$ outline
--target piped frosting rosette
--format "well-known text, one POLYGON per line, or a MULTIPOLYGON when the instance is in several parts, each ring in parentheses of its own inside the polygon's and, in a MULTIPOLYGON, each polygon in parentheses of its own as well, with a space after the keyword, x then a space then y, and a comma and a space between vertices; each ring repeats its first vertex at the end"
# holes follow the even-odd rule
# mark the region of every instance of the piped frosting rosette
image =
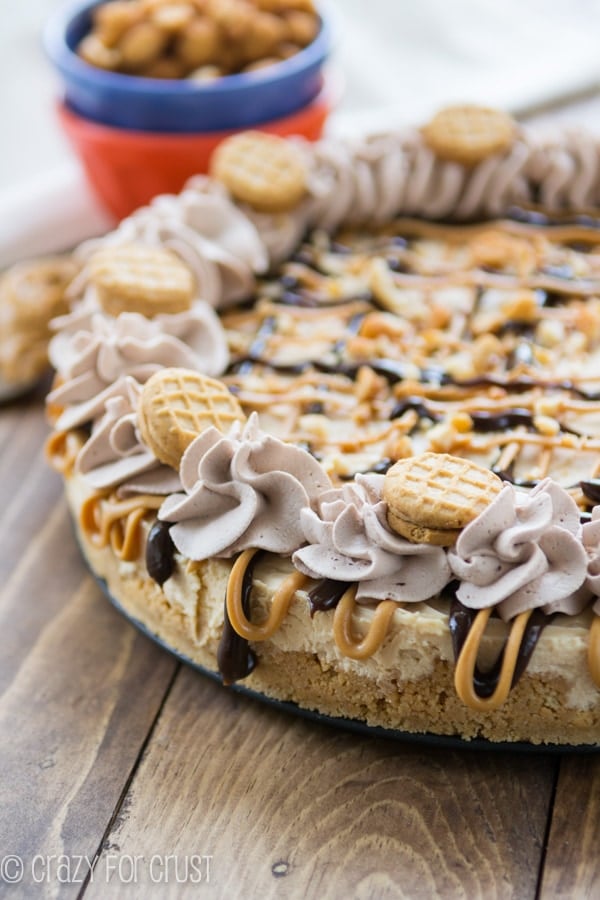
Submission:
MULTIPOLYGON (((88 540, 99 549, 110 546, 119 559, 130 562, 138 558, 141 551, 143 534, 142 521, 153 510, 157 510, 165 496, 181 488, 177 473, 159 461, 141 437, 138 414, 142 386, 131 375, 123 375, 89 402, 78 407, 79 419, 74 418, 74 427, 92 422, 90 435, 79 448, 74 460, 74 469, 88 490, 79 511, 79 525, 88 540)), ((60 432, 55 432, 49 441, 51 457, 52 440, 60 439, 60 432)))
POLYGON ((383 475, 357 475, 354 482, 326 492, 319 499, 318 509, 304 508, 301 512, 301 522, 307 545, 294 552, 293 563, 300 571, 314 579, 329 579, 357 584, 356 601, 366 603, 382 600, 413 603, 426 600, 440 592, 450 579, 450 570, 444 549, 432 545, 413 543, 394 533, 387 524, 387 505, 382 499, 383 475))
POLYGON ((559 612, 571 615, 579 614, 591 597, 585 586, 588 558, 584 548, 578 508, 568 493, 550 479, 544 479, 528 494, 515 490, 511 484, 506 485, 486 509, 464 529, 448 555, 452 571, 461 582, 456 595, 464 606, 479 610, 495 606, 502 619, 509 621, 522 612, 541 607, 546 614, 559 612))
POLYGON ((320 494, 331 487, 330 480, 320 465, 309 453, 262 432, 254 413, 243 427, 237 422, 226 436, 211 426, 189 445, 182 458, 179 472, 184 492, 168 497, 160 508, 159 519, 174 523, 169 531, 176 548, 185 556, 194 560, 203 560, 214 556, 229 558, 246 549, 262 549, 273 553, 289 555, 305 541, 300 519, 302 511, 315 505, 320 494))
POLYGON ((600 146, 597 137, 581 129, 569 128, 559 135, 550 133, 545 137, 540 136, 531 146, 531 153, 527 167, 527 175, 537 188, 538 199, 541 205, 551 210, 571 209, 583 209, 597 206, 600 198, 600 146))
POLYGON ((150 449, 143 442, 139 433, 137 413, 142 386, 132 376, 121 376, 105 394, 94 416, 96 420, 91 435, 78 454, 75 468, 89 487, 102 491, 118 486, 120 495, 134 493, 169 494, 180 489, 180 483, 177 474, 168 466, 161 464, 150 449))
POLYGON ((129 375, 142 383, 163 366, 177 366, 194 369, 212 375, 221 373, 227 364, 228 352, 223 330, 213 310, 205 304, 196 303, 190 311, 174 314, 165 314, 149 319, 137 313, 122 313, 114 318, 97 311, 92 312, 83 308, 54 322, 59 331, 50 342, 49 357, 59 376, 59 384, 48 396, 48 403, 65 408, 55 425, 58 430, 73 428, 95 417, 99 397, 120 377, 129 375))

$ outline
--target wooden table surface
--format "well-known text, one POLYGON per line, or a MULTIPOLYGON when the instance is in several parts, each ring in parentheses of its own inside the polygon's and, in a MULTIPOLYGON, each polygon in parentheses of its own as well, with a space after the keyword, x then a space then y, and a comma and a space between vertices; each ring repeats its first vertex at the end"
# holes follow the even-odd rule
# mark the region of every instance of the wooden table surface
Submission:
MULTIPOLYGON (((596 844, 600 811, 600 754, 451 750, 350 734, 296 717, 234 694, 181 664, 141 634, 110 606, 85 566, 76 547, 59 477, 46 467, 42 450, 46 433, 42 385, 30 398, 0 407, 0 678, 0 894, 9 897, 123 897, 432 898, 591 898, 600 896, 600 855, 596 844)), ((583 118, 598 122, 600 99, 582 105, 583 118)))

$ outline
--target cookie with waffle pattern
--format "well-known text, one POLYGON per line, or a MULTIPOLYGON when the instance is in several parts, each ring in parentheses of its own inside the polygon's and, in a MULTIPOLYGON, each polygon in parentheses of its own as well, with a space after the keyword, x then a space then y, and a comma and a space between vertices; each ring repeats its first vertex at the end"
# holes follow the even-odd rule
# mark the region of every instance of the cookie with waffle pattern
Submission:
POLYGON ((468 166, 472 166, 491 156, 508 150, 515 138, 516 126, 511 116, 500 110, 474 105, 449 106, 441 110, 421 130, 425 142, 439 159, 461 163, 468 166))
POLYGON ((452 546, 461 530, 486 508, 502 488, 503 484, 500 478, 489 470, 469 460, 441 453, 427 452, 398 461, 386 473, 383 490, 383 498, 388 506, 387 517, 388 523, 394 531, 415 543, 426 543, 442 546, 452 546))
POLYGON ((95 286, 100 306, 110 315, 117 316, 123 312, 137 312, 149 318, 159 314, 173 314, 186 311, 191 307, 195 291, 195 280, 192 271, 176 254, 165 247, 151 246, 133 243, 119 246, 106 246, 95 252, 89 262, 89 274, 91 283, 95 286))
POLYGON ((278 213, 294 208, 306 192, 307 173, 303 157, 299 149, 290 141, 275 135, 254 131, 247 131, 229 137, 219 145, 211 159, 211 175, 223 183, 235 200, 245 203, 262 212, 278 213))
POLYGON ((191 442, 201 433, 212 425, 225 434, 234 422, 245 422, 246 418, 239 403, 222 382, 194 371, 180 368, 164 368, 155 373, 145 384, 141 393, 138 410, 138 426, 143 440, 159 460, 178 470, 182 455, 191 442))
POLYGON ((0 275, 0 398, 4 399, 15 396, 30 388, 48 367, 47 347, 50 336, 50 321, 55 317, 68 313, 69 305, 66 290, 78 271, 79 265, 69 257, 57 256, 19 262, 0 275))

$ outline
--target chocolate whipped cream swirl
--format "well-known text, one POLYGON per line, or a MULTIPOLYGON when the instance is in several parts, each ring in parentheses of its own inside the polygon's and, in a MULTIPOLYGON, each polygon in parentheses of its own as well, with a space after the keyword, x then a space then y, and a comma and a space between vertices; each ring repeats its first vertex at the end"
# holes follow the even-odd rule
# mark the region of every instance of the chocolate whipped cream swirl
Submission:
POLYGON ((584 547, 588 555, 588 562, 586 582, 586 586, 596 599, 593 606, 594 612, 600 616, 600 505, 593 508, 591 521, 584 524, 582 530, 582 538, 584 547))
POLYGON ((451 578, 445 550, 431 545, 412 543, 393 532, 387 524, 387 505, 382 499, 383 475, 357 475, 354 482, 320 495, 317 512, 307 507, 301 511, 301 522, 308 545, 297 550, 291 559, 298 570, 313 578, 358 583, 356 601, 365 602, 389 599, 409 603, 423 601, 439 593, 451 578))
POLYGON ((528 176, 537 187, 538 199, 543 206, 551 210, 591 208, 597 206, 600 199, 600 144, 597 137, 581 129, 570 128, 558 133, 549 133, 545 138, 539 137, 537 145, 532 145, 532 150, 527 169, 528 176))
POLYGON ((332 487, 328 477, 318 462, 308 452, 261 432, 255 412, 243 427, 237 422, 227 436, 212 427, 198 436, 186 450, 180 465, 180 479, 185 492, 168 497, 159 510, 159 519, 174 523, 169 532, 177 550, 192 560, 203 560, 213 556, 228 558, 245 549, 257 548, 288 556, 304 542, 304 535, 301 525, 301 510, 314 506, 320 493, 332 487))
POLYGON ((229 198, 223 186, 203 176, 197 176, 190 180, 180 195, 162 195, 155 198, 149 206, 142 208, 123 220, 117 229, 106 237, 85 243, 78 252, 84 259, 101 246, 135 243, 166 246, 178 254, 194 272, 197 281, 199 298, 216 307, 236 302, 250 296, 255 286, 255 274, 265 271, 268 265, 268 256, 257 230, 248 218, 229 198))
POLYGON ((197 303, 188 311, 171 315, 161 315, 148 319, 137 313, 123 313, 114 318, 97 311, 89 311, 85 303, 78 310, 53 322, 60 330, 50 341, 49 356, 61 382, 48 396, 48 402, 67 407, 56 423, 57 430, 67 429, 92 419, 86 408, 96 408, 96 398, 121 376, 130 375, 142 384, 156 371, 164 366, 173 366, 193 369, 209 375, 220 375, 228 363, 228 351, 222 327, 212 308, 203 303, 197 303))
POLYGON ((429 218, 452 218, 460 220, 500 214, 513 205, 531 199, 532 191, 525 173, 531 152, 527 143, 521 138, 504 154, 490 157, 472 168, 439 159, 425 143, 417 130, 373 136, 353 145, 342 141, 322 141, 315 147, 309 189, 312 200, 309 210, 309 222, 331 232, 343 224, 386 221, 397 215, 417 215, 429 218))
POLYGON ((504 215, 511 206, 538 201, 551 211, 595 206, 600 199, 600 148, 595 136, 574 130, 545 135, 538 131, 520 128, 512 145, 506 152, 488 157, 473 167, 440 159, 427 145, 417 129, 374 135, 358 141, 323 140, 313 146, 308 189, 309 199, 298 211, 299 218, 310 226, 333 231, 342 224, 383 223, 398 215, 443 219, 466 220, 504 215))
POLYGON ((448 554, 451 570, 462 582, 457 592, 458 599, 468 608, 479 609, 496 606, 503 620, 509 620, 523 611, 540 607, 548 614, 559 612, 571 615, 579 613, 589 601, 590 593, 585 584, 588 558, 582 543, 582 533, 577 506, 568 493, 549 479, 544 479, 528 494, 516 490, 508 483, 488 507, 461 532, 455 547, 448 554))
POLYGON ((79 452, 76 462, 76 471, 80 473, 87 484, 95 490, 103 490, 119 486, 121 493, 141 493, 169 494, 181 488, 177 474, 169 467, 160 463, 149 448, 142 442, 137 422, 137 411, 142 387, 132 376, 122 376, 105 393, 94 412, 95 423, 91 435, 79 452))

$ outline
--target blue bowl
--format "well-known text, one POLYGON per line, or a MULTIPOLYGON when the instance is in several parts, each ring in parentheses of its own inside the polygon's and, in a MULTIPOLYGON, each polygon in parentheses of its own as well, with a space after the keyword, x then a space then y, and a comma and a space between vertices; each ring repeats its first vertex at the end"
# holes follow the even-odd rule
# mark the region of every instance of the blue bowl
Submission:
POLYGON ((76 54, 75 48, 91 28, 93 8, 99 5, 98 0, 70 5, 54 14, 48 22, 43 36, 46 52, 63 79, 67 105, 81 116, 101 124, 143 131, 183 133, 248 128, 266 121, 290 115, 313 101, 323 86, 322 68, 331 48, 331 30, 326 18, 321 15, 321 28, 314 41, 291 58, 253 72, 231 75, 209 82, 200 83, 185 79, 166 80, 120 74, 99 69, 87 63, 76 54))

